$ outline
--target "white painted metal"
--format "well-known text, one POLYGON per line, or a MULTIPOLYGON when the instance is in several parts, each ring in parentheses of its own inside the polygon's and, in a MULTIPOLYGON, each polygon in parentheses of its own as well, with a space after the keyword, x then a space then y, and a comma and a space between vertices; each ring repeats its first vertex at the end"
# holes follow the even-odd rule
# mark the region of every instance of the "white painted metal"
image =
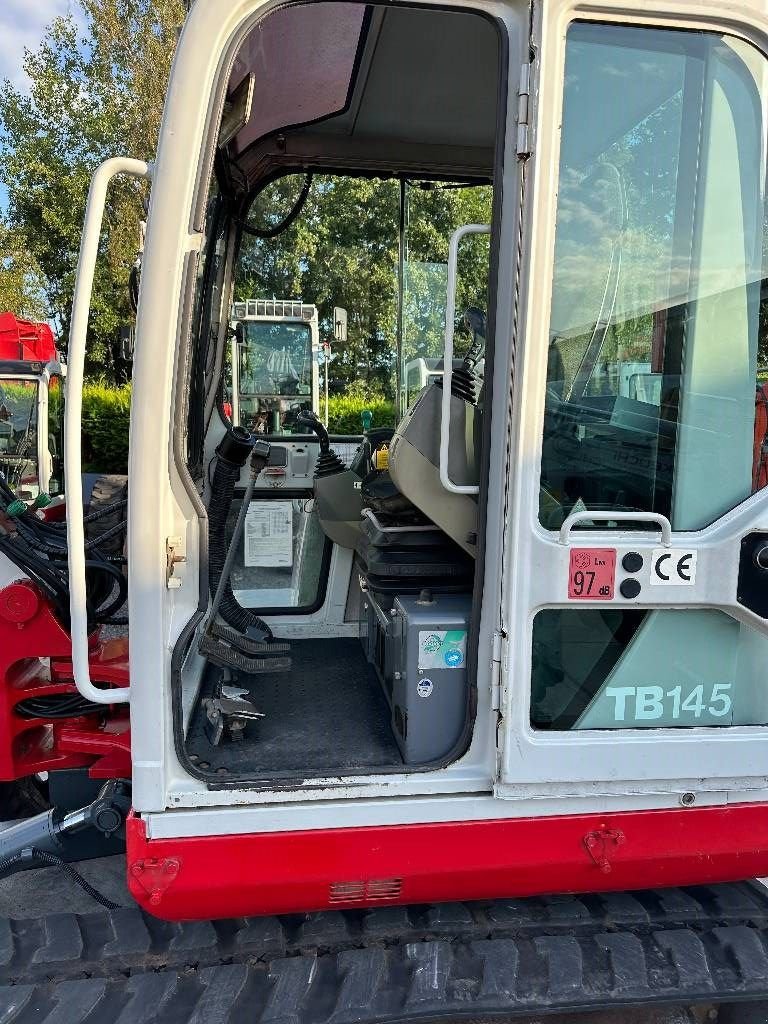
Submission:
POLYGON ((67 525, 73 676, 78 691, 88 700, 102 704, 122 703, 129 700, 129 688, 106 690, 95 688, 90 680, 88 641, 84 527, 82 511, 82 462, 81 445, 83 380, 88 321, 95 268, 108 186, 115 176, 122 174, 146 178, 151 176, 150 165, 141 161, 125 158, 114 158, 103 163, 96 171, 91 182, 86 211, 73 302, 68 357, 68 382, 65 413, 65 491, 67 506, 67 525))
POLYGON ((479 493, 479 485, 457 485, 450 479, 449 464, 451 405, 451 389, 453 373, 454 325, 458 267, 458 251, 461 240, 465 237, 476 234, 490 234, 491 229, 490 225, 468 224, 460 227, 452 234, 449 245, 449 253, 447 269, 447 299, 445 321, 445 333, 443 367, 443 383, 441 403, 441 413, 439 463, 440 482, 444 489, 452 493, 474 495, 479 493))
MULTIPOLYGON (((531 617, 536 607, 558 601, 569 549, 537 525, 537 465, 541 441, 557 170, 557 146, 565 31, 573 18, 731 31, 766 47, 768 16, 757 1, 740 5, 738 15, 725 2, 629 5, 601 0, 597 7, 560 0, 535 8, 536 42, 541 60, 531 87, 533 157, 528 166, 527 216, 523 245, 527 270, 521 292, 521 344, 515 362, 515 415, 510 442, 510 462, 505 463, 517 244, 517 123, 507 130, 497 310, 497 366, 493 383, 492 466, 505 468, 490 479, 489 506, 500 510, 506 493, 515 514, 503 538, 500 523, 491 520, 483 617, 477 724, 469 754, 447 769, 422 774, 314 780, 295 790, 211 792, 187 775, 175 757, 170 722, 170 650, 195 608, 193 587, 170 593, 165 590, 162 551, 166 535, 187 536, 187 579, 196 579, 200 528, 170 454, 167 415, 152 419, 148 411, 174 409, 174 349, 186 342, 179 334, 183 263, 199 246, 199 226, 193 215, 196 195, 207 188, 207 169, 198 174, 189 154, 210 154, 205 132, 217 123, 218 105, 211 99, 216 81, 227 76, 236 47, 255 20, 277 5, 239 0, 223 7, 212 0, 198 0, 180 44, 165 116, 150 221, 138 337, 135 386, 141 389, 143 408, 132 411, 132 508, 144 518, 132 517, 131 558, 132 631, 142 640, 132 651, 135 776, 134 802, 138 812, 207 807, 209 812, 149 814, 153 835, 203 834, 317 827, 336 821, 358 825, 386 821, 467 819, 676 805, 681 791, 695 791, 699 802, 764 799, 768 782, 763 774, 765 729, 733 728, 714 739, 708 730, 603 737, 587 731, 574 736, 566 755, 527 731, 531 617), (492 636, 498 628, 498 595, 502 568, 508 580, 501 617, 510 641, 502 647, 502 707, 507 726, 504 754, 507 766, 530 758, 529 782, 507 773, 495 793, 505 801, 489 798, 494 768, 496 715, 490 708, 492 636), (727 779, 710 770, 718 758, 729 762, 727 779), (547 110, 546 122, 536 121, 536 108, 547 110)), ((732 558, 737 531, 768 518, 747 503, 705 533, 695 535, 701 578, 708 578, 706 558, 732 558)), ((733 607, 734 569, 708 591, 665 589, 663 607, 733 607)), ((527 55, 527 8, 485 2, 476 8, 503 19, 509 30, 514 62, 527 55)), ((644 551, 658 544, 657 534, 613 532, 608 536, 590 533, 590 543, 644 551)), ((749 613, 735 608, 743 620, 755 624, 749 613)))
MULTIPOLYGON (((204 207, 216 131, 232 62, 245 34, 278 3, 236 0, 223 6, 213 0, 198 0, 188 19, 177 50, 156 160, 139 312, 133 382, 143 401, 133 404, 131 419, 129 549, 130 572, 133 793, 136 812, 160 811, 185 801, 192 806, 219 806, 224 815, 228 804, 292 802, 296 828, 319 800, 355 801, 358 825, 367 823, 362 798, 410 794, 418 800, 437 789, 449 793, 490 791, 495 763, 496 714, 490 712, 491 635, 498 626, 502 523, 497 519, 489 530, 486 589, 491 596, 482 612, 477 716, 471 748, 460 762, 440 771, 397 776, 313 780, 311 790, 213 791, 189 776, 175 755, 171 714, 171 652, 179 634, 198 609, 195 585, 168 592, 165 587, 164 545, 166 536, 185 535, 187 562, 180 570, 186 580, 198 580, 201 530, 205 528, 185 480, 183 464, 174 462, 170 418, 184 418, 184 397, 175 376, 179 349, 187 344, 190 325, 181 321, 188 269, 201 244, 199 211, 204 207)), ((515 155, 518 75, 513 71, 506 89, 510 124, 504 146, 504 206, 501 212, 502 234, 509 242, 500 248, 497 317, 503 336, 510 337, 515 300, 516 255, 514 243, 518 230, 519 167, 515 155)), ((471 8, 499 20, 507 34, 513 68, 528 57, 528 5, 483 1, 472 5, 455 4, 457 9, 471 8)), ((506 344, 497 355, 498 377, 492 382, 496 428, 492 440, 492 463, 503 464, 512 352, 506 344)), ((500 506, 507 481, 497 472, 490 479, 489 501, 500 506)))
POLYGON ((662 542, 666 548, 672 545, 672 527, 667 517, 658 513, 611 511, 601 513, 585 509, 570 514, 564 521, 559 532, 559 542, 564 545, 569 542, 571 531, 577 524, 608 519, 612 522, 647 522, 656 524, 661 528, 662 542))
MULTIPOLYGON (((765 791, 768 729, 758 726, 732 726, 726 729, 591 730, 551 733, 534 731, 529 722, 533 617, 543 607, 566 607, 569 547, 539 525, 539 473, 547 373, 548 328, 550 312, 566 37, 569 23, 575 19, 719 32, 744 39, 768 54, 768 13, 762 4, 748 0, 737 7, 726 3, 678 2, 673 5, 600 2, 588 5, 570 0, 555 0, 535 8, 534 42, 539 58, 533 128, 536 140, 528 167, 530 178, 525 202, 523 251, 527 256, 521 284, 521 315, 513 400, 517 411, 506 470, 511 480, 510 505, 513 511, 508 525, 509 585, 504 597, 504 616, 509 625, 508 655, 502 668, 505 688, 501 706, 504 720, 503 759, 495 796, 516 801, 521 791, 543 789, 554 799, 572 800, 600 792, 624 793, 627 808, 637 796, 655 794, 656 806, 664 806, 665 793, 678 792, 682 777, 693 781, 693 792, 719 789, 727 793, 724 802, 744 799, 747 793, 765 791)), ((740 539, 751 530, 768 530, 768 493, 755 494, 703 531, 671 534, 673 546, 698 551, 696 587, 644 587, 642 602, 613 601, 612 606, 639 604, 644 608, 715 608, 765 634, 767 624, 735 601, 740 539)), ((591 530, 580 537, 581 546, 617 548, 617 564, 629 550, 651 555, 659 536, 637 532, 591 530)), ((579 602, 579 607, 597 607, 598 603, 579 602)))
POLYGON ((239 365, 239 348, 236 336, 233 334, 231 342, 230 354, 232 370, 233 382, 231 398, 232 422, 235 425, 240 425, 239 383, 235 383, 238 372, 237 368, 239 365))
MULTIPOLYGON (((198 803, 182 800, 174 810, 159 814, 144 815, 149 838, 167 838, 293 831, 350 827, 489 820, 521 816, 532 817, 680 807, 681 794, 694 790, 682 789, 677 792, 665 795, 652 794, 628 796, 624 793, 589 795, 552 799, 544 792, 535 793, 524 786, 506 802, 497 799, 489 793, 458 793, 414 799, 404 795, 380 797, 358 793, 354 798, 312 802, 304 806, 302 792, 290 794, 286 800, 261 806, 252 806, 253 796, 243 792, 238 793, 240 806, 216 807, 216 794, 208 794, 198 803)), ((697 792, 696 806, 715 806, 728 800, 728 791, 721 787, 719 791, 697 792)), ((744 803, 766 800, 768 789, 739 796, 744 803)), ((690 787, 697 780, 687 780, 690 787)))
POLYGON ((42 492, 49 493, 52 473, 52 461, 48 443, 49 390, 51 378, 57 376, 61 378, 62 386, 66 375, 66 365, 57 361, 51 361, 46 366, 40 379, 41 383, 39 395, 38 424, 38 445, 39 485, 42 492))

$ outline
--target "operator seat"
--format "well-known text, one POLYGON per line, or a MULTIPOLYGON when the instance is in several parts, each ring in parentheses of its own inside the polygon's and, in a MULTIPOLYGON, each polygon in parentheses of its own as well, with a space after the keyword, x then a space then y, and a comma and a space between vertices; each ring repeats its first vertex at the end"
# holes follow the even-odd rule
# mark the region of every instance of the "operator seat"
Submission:
MULTIPOLYGON (((477 496, 470 494, 459 494, 445 489, 440 479, 439 462, 443 381, 439 379, 428 383, 396 428, 389 454, 389 469, 393 482, 405 497, 467 553, 475 557, 477 545, 478 513, 477 496)), ((479 458, 482 430, 483 368, 486 328, 485 313, 471 306, 463 318, 473 334, 473 341, 465 358, 453 372, 450 405, 450 442, 448 464, 450 481, 458 485, 477 485, 479 480, 479 458)))

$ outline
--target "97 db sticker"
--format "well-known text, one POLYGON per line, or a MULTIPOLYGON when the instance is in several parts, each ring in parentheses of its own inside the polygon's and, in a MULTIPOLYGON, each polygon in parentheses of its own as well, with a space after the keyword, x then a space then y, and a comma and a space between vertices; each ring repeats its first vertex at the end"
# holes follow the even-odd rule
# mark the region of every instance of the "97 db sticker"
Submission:
POLYGON ((570 560, 568 584, 568 598, 572 600, 611 600, 614 596, 616 561, 616 549, 595 549, 575 548, 570 550, 570 560))

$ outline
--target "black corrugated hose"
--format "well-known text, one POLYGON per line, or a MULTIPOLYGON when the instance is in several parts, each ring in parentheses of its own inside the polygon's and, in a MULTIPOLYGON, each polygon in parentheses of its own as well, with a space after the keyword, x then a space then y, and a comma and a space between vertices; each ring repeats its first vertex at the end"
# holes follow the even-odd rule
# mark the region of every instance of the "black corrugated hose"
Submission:
POLYGON ((32 860, 38 861, 42 864, 58 868, 66 874, 90 896, 108 910, 116 910, 120 908, 120 904, 114 902, 106 897, 93 887, 73 866, 62 859, 52 854, 34 847, 29 848, 0 861, 0 880, 16 865, 27 864, 32 860))
MULTIPOLYGON (((208 507, 209 533, 209 586, 211 597, 215 595, 223 570, 228 548, 226 526, 234 495, 234 491, 244 465, 250 455, 253 441, 248 431, 239 426, 231 429, 217 449, 217 457, 211 488, 211 495, 208 507)), ((253 612, 240 606, 232 591, 231 582, 227 580, 219 611, 223 619, 241 634, 246 634, 253 639, 265 642, 275 639, 269 626, 253 612)))

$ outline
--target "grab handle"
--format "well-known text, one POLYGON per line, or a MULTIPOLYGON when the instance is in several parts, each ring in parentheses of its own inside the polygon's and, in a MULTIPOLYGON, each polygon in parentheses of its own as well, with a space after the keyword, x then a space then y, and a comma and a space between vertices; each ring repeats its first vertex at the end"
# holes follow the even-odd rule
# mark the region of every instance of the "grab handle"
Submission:
POLYGON ((115 158, 102 163, 93 175, 88 196, 73 300, 68 355, 68 367, 65 403, 65 491, 67 514, 67 537, 69 568, 70 612, 73 676, 79 694, 91 702, 108 705, 128 702, 130 688, 98 689, 91 683, 89 661, 85 543, 83 515, 81 432, 84 367, 88 324, 94 277, 108 186, 115 176, 123 174, 144 178, 151 178, 151 166, 144 162, 126 158, 115 158))
POLYGON ((449 245, 449 253, 447 273, 447 296, 443 368, 443 386, 441 410, 439 465, 440 482, 444 489, 452 493, 461 494, 479 494, 479 485, 456 485, 450 478, 449 469, 451 398, 453 367, 454 329, 457 277, 458 252, 459 244, 465 236, 477 234, 491 234, 491 225, 469 224, 460 227, 452 234, 449 245))
POLYGON ((569 515, 562 524, 559 534, 559 543, 567 545, 571 530, 576 525, 583 522, 602 521, 633 522, 646 522, 660 527, 662 544, 666 547, 672 546, 672 527, 670 521, 663 514, 651 512, 637 512, 582 509, 569 515))

